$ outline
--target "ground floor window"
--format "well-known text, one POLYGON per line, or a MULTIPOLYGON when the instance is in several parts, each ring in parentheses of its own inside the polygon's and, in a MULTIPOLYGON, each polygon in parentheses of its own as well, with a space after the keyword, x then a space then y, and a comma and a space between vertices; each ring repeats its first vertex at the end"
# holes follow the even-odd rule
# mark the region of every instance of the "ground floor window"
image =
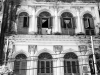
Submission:
POLYGON ((14 63, 14 74, 19 75, 26 75, 27 67, 27 63, 26 56, 24 54, 20 54, 16 56, 14 63))
POLYGON ((48 53, 44 53, 40 54, 38 58, 39 58, 38 63, 38 75, 44 75, 44 74, 48 75, 52 75, 53 71, 53 67, 52 56, 48 53))
POLYGON ((74 74, 79 74, 79 66, 78 62, 77 57, 74 53, 67 53, 64 57, 64 71, 65 75, 74 74))

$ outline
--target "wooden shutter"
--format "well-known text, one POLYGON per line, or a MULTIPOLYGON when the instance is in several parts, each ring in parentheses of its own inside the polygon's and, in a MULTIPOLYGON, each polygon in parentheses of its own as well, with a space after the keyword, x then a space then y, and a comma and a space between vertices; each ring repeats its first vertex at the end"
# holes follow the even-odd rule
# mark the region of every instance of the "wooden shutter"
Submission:
POLYGON ((61 28, 64 28, 63 17, 60 17, 61 24, 61 28))
POLYGON ((76 27, 76 17, 73 17, 72 20, 72 26, 74 30, 76 27))
POLYGON ((40 28, 42 27, 41 17, 38 16, 37 19, 37 27, 40 28))
POLYGON ((50 27, 52 30, 53 24, 53 17, 50 17, 50 27))
POLYGON ((93 18, 89 18, 90 23, 90 27, 94 29, 94 19, 93 18))
POLYGON ((21 75, 26 75, 27 67, 26 69, 27 65, 27 62, 24 58, 21 62, 20 68, 21 70, 20 71, 21 75))
POLYGON ((83 18, 84 26, 86 28, 88 28, 89 27, 88 18, 83 18))

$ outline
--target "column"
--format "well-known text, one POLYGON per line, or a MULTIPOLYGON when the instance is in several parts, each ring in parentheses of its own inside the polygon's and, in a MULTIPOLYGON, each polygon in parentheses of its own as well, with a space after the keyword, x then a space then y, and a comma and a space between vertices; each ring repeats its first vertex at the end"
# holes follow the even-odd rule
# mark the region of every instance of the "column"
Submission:
POLYGON ((53 32, 56 33, 54 32, 59 32, 58 20, 57 12, 57 8, 55 8, 55 14, 54 12, 55 16, 54 23, 54 27, 53 32))
POLYGON ((29 32, 30 34, 34 34, 36 32, 37 26, 36 28, 36 24, 35 20, 36 22, 35 13, 35 8, 32 8, 32 15, 30 15, 29 24, 29 32))
POLYGON ((76 34, 80 34, 78 33, 82 32, 82 27, 80 15, 80 8, 78 9, 77 7, 77 11, 76 24, 76 28, 77 26, 76 30, 76 34))
POLYGON ((60 64, 61 68, 60 66, 60 71, 61 75, 64 75, 64 58, 60 58, 60 64))
POLYGON ((34 52, 32 51, 31 50, 30 59, 30 75, 34 75, 34 57, 33 56, 34 52))
POLYGON ((31 60, 28 56, 27 60, 27 64, 26 75, 30 75, 30 65, 31 67, 30 63, 31 64, 30 60, 31 60))
POLYGON ((59 15, 58 18, 58 29, 60 33, 62 32, 61 29, 61 20, 59 15))
POLYGON ((32 75, 37 75, 38 66, 37 68, 38 60, 38 58, 36 57, 34 57, 34 62, 33 66, 34 64, 34 69, 33 70, 34 74, 32 75))
POLYGON ((57 69, 57 75, 61 75, 61 69, 60 71, 61 66, 60 63, 60 59, 59 54, 61 53, 57 52, 57 67, 56 65, 57 69))
POLYGON ((94 25, 96 25, 95 30, 96 30, 96 34, 99 34, 99 30, 100 26, 99 27, 100 23, 100 18, 99 11, 98 7, 95 7, 95 12, 94 10, 95 15, 94 20, 94 25))
POLYGON ((56 61, 57 63, 57 59, 54 58, 53 61, 53 75, 57 75, 57 66, 56 61))

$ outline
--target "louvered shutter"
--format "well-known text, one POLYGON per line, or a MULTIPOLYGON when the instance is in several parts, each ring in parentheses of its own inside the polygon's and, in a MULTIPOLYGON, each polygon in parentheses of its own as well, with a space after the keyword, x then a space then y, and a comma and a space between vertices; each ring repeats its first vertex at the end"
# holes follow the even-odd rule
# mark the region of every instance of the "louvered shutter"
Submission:
POLYGON ((27 70, 26 66, 27 68, 27 63, 25 59, 22 59, 20 67, 21 70, 20 71, 21 75, 26 75, 26 70, 27 72, 26 68, 27 70))
POLYGON ((60 17, 61 24, 61 28, 64 28, 63 17, 60 17))
POLYGON ((19 73, 20 61, 15 61, 14 64, 14 71, 16 74, 20 74, 19 73))
POLYGON ((83 18, 84 26, 86 28, 90 27, 89 26, 88 19, 87 18, 83 18))
POLYGON ((30 17, 28 15, 27 20, 27 27, 29 27, 29 21, 30 17))
POLYGON ((76 27, 76 17, 73 17, 72 20, 72 26, 74 30, 76 27))
POLYGON ((37 17, 37 27, 40 28, 41 28, 42 24, 41 19, 41 17, 37 17))
POLYGON ((50 17, 49 20, 49 29, 52 29, 53 23, 53 17, 50 17))
POLYGON ((90 27, 94 29, 94 19, 93 18, 89 18, 90 23, 90 27))

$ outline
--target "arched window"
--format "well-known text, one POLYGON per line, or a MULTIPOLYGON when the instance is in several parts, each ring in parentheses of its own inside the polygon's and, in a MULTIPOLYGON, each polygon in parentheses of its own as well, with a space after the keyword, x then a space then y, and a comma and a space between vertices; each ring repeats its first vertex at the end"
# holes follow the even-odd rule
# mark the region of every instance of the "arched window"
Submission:
POLYGON ((20 54, 15 57, 14 66, 14 73, 17 75, 26 75, 27 67, 27 62, 26 58, 27 58, 24 54, 20 54))
POLYGON ((73 74, 78 75, 79 73, 79 69, 78 58, 74 53, 70 52, 70 53, 65 54, 64 59, 64 71, 65 75, 73 74))
POLYGON ((18 21, 17 29, 18 33, 27 34, 28 33, 29 21, 29 17, 28 13, 24 12, 23 12, 19 14, 18 21))
POLYGON ((94 35, 95 34, 95 30, 93 29, 95 29, 94 25, 94 21, 92 15, 87 13, 88 14, 84 14, 83 17, 83 21, 85 30, 85 34, 88 35, 94 35))
POLYGON ((52 17, 50 13, 46 12, 43 12, 39 14, 38 18, 37 22, 38 20, 37 24, 38 22, 37 27, 38 25, 38 33, 41 34, 45 34, 43 35, 47 34, 51 34, 52 32, 52 17))
POLYGON ((62 34, 70 35, 74 35, 75 33, 75 16, 74 18, 72 14, 68 12, 64 12, 61 16, 61 24, 62 30, 62 34))
MULTIPOLYGON (((92 53, 89 57, 89 63, 91 74, 95 75, 93 74, 95 74, 94 62, 93 59, 93 55, 92 53)), ((95 55, 96 59, 96 63, 98 75, 100 74, 100 54, 96 53, 95 55)))
POLYGON ((42 74, 48 75, 52 75, 53 71, 53 69, 52 56, 48 53, 43 53, 39 55, 38 58, 38 75, 44 75, 42 74))

